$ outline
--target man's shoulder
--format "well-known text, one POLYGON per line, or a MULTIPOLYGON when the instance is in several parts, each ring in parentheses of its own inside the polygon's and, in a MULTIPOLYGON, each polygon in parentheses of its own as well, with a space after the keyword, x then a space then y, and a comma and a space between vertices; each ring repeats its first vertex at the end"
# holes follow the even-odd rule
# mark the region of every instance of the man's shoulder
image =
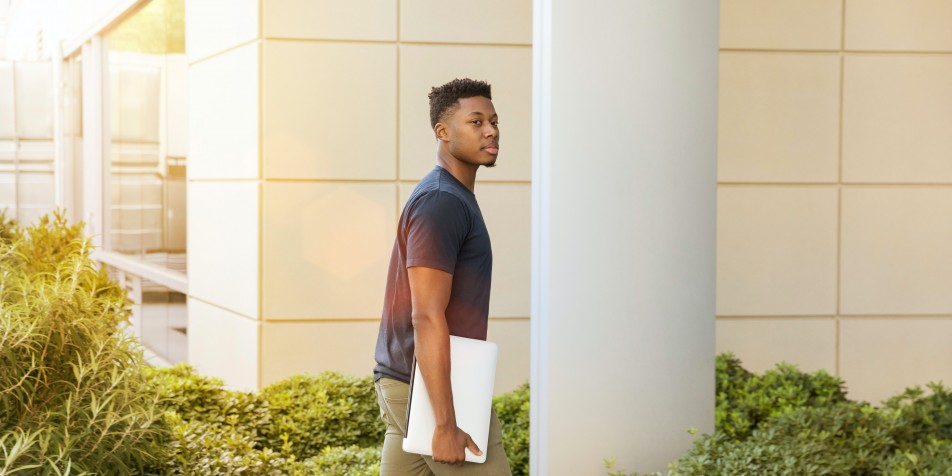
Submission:
POLYGON ((454 190, 434 185, 435 186, 419 187, 413 191, 407 202, 406 211, 412 213, 422 210, 435 210, 447 213, 460 212, 469 213, 470 208, 464 197, 454 191, 454 190))

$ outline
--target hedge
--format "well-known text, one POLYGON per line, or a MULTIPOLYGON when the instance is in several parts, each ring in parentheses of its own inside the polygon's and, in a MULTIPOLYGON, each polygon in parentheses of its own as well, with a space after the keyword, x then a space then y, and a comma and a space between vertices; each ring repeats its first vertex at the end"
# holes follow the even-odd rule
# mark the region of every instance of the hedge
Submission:
MULTIPOLYGON (((126 330, 131 304, 126 293, 90 258, 91 243, 81 235, 82 225, 70 226, 60 212, 43 218, 34 226, 23 228, 0 214, 0 475, 11 474, 298 475, 377 476, 384 428, 378 416, 371 377, 350 377, 331 372, 313 376, 294 376, 255 392, 228 391, 218 379, 201 376, 186 364, 158 370, 144 365, 140 344, 126 330)), ((908 389, 878 406, 847 399, 844 381, 823 371, 805 373, 783 362, 760 376, 746 370, 735 356, 723 353, 716 358, 715 432, 697 436, 690 450, 659 475, 873 475, 916 476, 952 474, 952 391, 938 383, 908 389)), ((503 425, 503 440, 515 476, 528 474, 530 388, 524 386, 494 399, 494 407, 503 425)), ((607 473, 619 476, 628 474, 606 459, 607 473)))

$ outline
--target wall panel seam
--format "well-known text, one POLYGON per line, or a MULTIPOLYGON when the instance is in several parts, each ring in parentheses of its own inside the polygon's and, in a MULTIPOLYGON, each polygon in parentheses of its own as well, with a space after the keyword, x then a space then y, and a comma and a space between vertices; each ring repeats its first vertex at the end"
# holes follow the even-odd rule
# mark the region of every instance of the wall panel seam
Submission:
POLYGON ((846 49, 779 49, 737 48, 720 48, 719 51, 723 53, 740 53, 761 54, 765 53, 786 54, 800 54, 823 55, 845 54, 850 55, 876 55, 899 56, 911 55, 934 56, 952 56, 952 50, 948 51, 908 50, 868 50, 846 49))
POLYGON ((788 187, 792 188, 797 187, 805 188, 828 187, 838 187, 846 189, 853 188, 924 188, 928 187, 941 188, 947 188, 952 187, 952 182, 718 182, 717 186, 732 187, 788 187))
POLYGON ((215 308, 228 313, 242 318, 246 320, 255 322, 259 322, 259 319, 246 315, 240 312, 223 306, 212 301, 198 296, 193 294, 188 294, 188 300, 195 300, 204 304, 215 308))
POLYGON ((355 39, 339 38, 310 38, 267 36, 263 37, 263 40, 283 42, 327 43, 374 44, 397 44, 431 46, 465 46, 488 47, 500 47, 531 48, 531 43, 522 44, 520 43, 501 43, 479 42, 451 42, 429 41, 408 41, 400 39, 398 31, 398 39, 394 40, 355 39))
POLYGON ((257 38, 253 38, 216 52, 199 58, 193 61, 188 62, 188 66, 193 66, 225 54, 239 49, 248 45, 256 43, 261 42, 261 37, 257 38))
POLYGON ((841 0, 841 27, 839 61, 839 86, 837 135, 838 139, 837 159, 838 159, 836 239, 836 312, 834 334, 834 375, 841 375, 841 334, 840 321, 842 309, 842 213, 843 191, 843 133, 845 82, 845 56, 846 0, 841 0))
MULTIPOLYGON (((264 175, 264 158, 263 160, 265 115, 263 94, 264 90, 264 70, 265 42, 261 40, 258 49, 258 63, 257 67, 258 79, 257 89, 258 117, 258 162, 257 185, 258 198, 257 209, 258 221, 257 225, 258 231, 257 281, 258 311, 259 322, 257 328, 257 334, 258 344, 256 364, 257 368, 256 385, 261 389, 263 382, 263 368, 264 344, 263 333, 264 329, 261 323, 265 318, 263 281, 264 261, 263 257, 264 239, 264 184, 262 179, 264 175)), ((258 0, 258 37, 259 41, 264 35, 264 0, 258 0)))

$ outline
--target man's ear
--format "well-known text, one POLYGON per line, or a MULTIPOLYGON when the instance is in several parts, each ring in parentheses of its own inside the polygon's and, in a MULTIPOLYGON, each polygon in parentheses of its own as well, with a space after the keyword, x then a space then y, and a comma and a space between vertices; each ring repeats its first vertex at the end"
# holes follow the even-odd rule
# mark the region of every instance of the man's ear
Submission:
POLYGON ((449 131, 446 125, 442 122, 438 122, 434 127, 435 136, 439 140, 444 141, 448 139, 449 135, 449 131))

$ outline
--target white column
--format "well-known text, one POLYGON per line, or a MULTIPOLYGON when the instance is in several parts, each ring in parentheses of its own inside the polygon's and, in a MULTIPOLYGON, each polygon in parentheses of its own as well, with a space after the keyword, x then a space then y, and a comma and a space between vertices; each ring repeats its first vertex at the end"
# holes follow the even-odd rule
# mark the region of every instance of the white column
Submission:
POLYGON ((603 458, 618 457, 618 468, 641 472, 661 470, 688 449, 692 440, 687 428, 713 432, 714 398, 715 249, 718 44, 718 2, 606 0, 602 1, 534 0, 533 169, 533 252, 531 470, 534 475, 604 475, 603 458))
POLYGON ((85 43, 82 47, 83 66, 82 119, 85 128, 82 157, 83 210, 82 217, 86 224, 85 234, 90 237, 93 245, 97 249, 105 249, 105 222, 103 186, 108 177, 107 160, 103 159, 106 141, 103 132, 105 106, 103 100, 106 90, 104 80, 108 75, 104 74, 103 51, 101 36, 94 36, 89 43, 85 43))

